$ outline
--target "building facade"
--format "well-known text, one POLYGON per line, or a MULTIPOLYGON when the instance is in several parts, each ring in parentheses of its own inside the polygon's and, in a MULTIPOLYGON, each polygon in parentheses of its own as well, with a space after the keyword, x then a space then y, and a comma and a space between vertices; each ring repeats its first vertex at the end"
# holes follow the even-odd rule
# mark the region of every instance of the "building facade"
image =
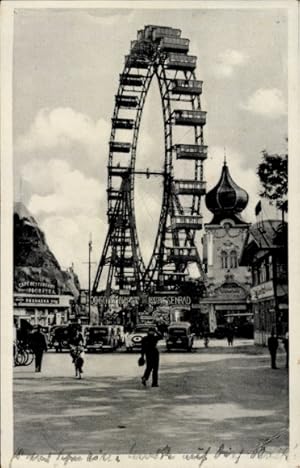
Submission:
POLYGON ((241 266, 239 260, 244 242, 249 229, 249 224, 242 219, 241 214, 248 202, 248 194, 233 181, 226 162, 224 162, 219 182, 206 196, 206 205, 213 215, 212 220, 205 225, 205 231, 203 239, 203 259, 207 277, 207 297, 202 301, 201 308, 207 311, 209 315, 209 328, 212 333, 218 326, 225 326, 230 323, 239 328, 251 321, 250 300, 249 296, 251 275, 247 266, 241 266))
POLYGON ((288 266, 287 243, 287 224, 277 220, 264 220, 251 226, 244 243, 241 258, 242 265, 251 267, 251 299, 254 316, 254 338, 256 344, 266 345, 268 339, 273 329, 279 336, 283 336, 288 330, 288 266))
POLYGON ((17 327, 19 328, 22 320, 25 320, 32 325, 39 325, 46 327, 53 325, 67 324, 72 318, 74 299, 73 294, 61 294, 58 290, 57 285, 48 282, 26 281, 20 281, 15 284, 13 299, 14 303, 14 320, 17 327))

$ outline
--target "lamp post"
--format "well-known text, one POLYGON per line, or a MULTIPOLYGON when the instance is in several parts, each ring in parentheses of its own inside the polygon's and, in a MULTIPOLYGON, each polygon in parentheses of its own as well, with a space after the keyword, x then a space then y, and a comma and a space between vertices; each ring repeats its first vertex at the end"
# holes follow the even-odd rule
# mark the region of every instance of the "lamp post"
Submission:
POLYGON ((91 262, 92 246, 92 236, 90 232, 90 234, 88 246, 88 262, 83 262, 84 264, 88 264, 88 324, 90 324, 91 318, 91 265, 97 262, 91 262))

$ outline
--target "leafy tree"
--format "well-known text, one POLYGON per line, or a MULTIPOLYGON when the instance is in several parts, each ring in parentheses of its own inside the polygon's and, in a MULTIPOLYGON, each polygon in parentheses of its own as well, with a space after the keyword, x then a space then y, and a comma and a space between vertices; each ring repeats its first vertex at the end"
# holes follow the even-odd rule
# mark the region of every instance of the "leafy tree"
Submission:
POLYGON ((260 194, 263 197, 269 199, 272 204, 275 203, 276 207, 287 211, 288 176, 288 154, 269 154, 266 150, 262 150, 262 160, 258 166, 257 171, 262 187, 260 194))

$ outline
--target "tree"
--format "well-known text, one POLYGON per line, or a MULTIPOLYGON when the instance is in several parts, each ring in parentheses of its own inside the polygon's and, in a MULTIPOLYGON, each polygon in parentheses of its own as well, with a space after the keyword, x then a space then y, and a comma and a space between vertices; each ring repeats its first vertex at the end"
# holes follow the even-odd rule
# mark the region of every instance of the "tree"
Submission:
POLYGON ((257 171, 262 187, 260 194, 261 196, 270 200, 271 204, 275 203, 276 207, 285 211, 287 211, 288 176, 288 154, 269 154, 266 150, 262 150, 262 160, 258 166, 257 171))

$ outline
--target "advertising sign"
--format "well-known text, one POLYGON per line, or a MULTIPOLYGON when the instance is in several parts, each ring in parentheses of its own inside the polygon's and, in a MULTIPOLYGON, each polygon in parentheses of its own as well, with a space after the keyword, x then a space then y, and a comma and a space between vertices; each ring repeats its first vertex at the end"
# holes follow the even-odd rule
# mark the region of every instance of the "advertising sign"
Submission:
POLYGON ((244 297, 246 293, 244 289, 238 285, 237 285, 233 283, 231 284, 224 284, 218 288, 216 288, 215 293, 216 296, 231 299, 244 297))
POLYGON ((59 303, 59 298, 57 297, 52 298, 50 297, 45 297, 41 296, 37 297, 21 296, 15 296, 14 299, 14 303, 16 306, 35 305, 58 305, 59 303))
POLYGON ((261 299, 264 299, 269 298, 274 296, 274 292, 273 281, 269 281, 262 284, 255 286, 251 288, 251 300, 253 301, 257 301, 261 299))
POLYGON ((167 305, 186 306, 191 304, 191 297, 187 296, 149 296, 148 300, 150 305, 167 305))
POLYGON ((44 282, 40 282, 25 280, 27 281, 20 281, 16 283, 15 282, 15 287, 16 291, 25 293, 30 294, 42 294, 49 295, 53 294, 53 295, 57 294, 57 289, 56 285, 50 283, 44 282))

